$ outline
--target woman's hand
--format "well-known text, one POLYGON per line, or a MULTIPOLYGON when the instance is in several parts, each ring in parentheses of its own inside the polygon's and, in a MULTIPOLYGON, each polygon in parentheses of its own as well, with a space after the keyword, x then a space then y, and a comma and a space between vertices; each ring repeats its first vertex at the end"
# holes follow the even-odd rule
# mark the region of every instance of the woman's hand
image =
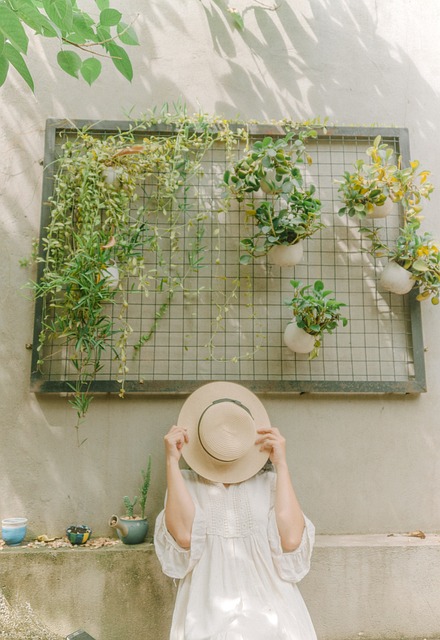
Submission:
POLYGON ((265 450, 269 452, 269 458, 275 467, 286 464, 286 440, 276 427, 265 427, 257 430, 257 433, 262 435, 256 440, 256 444, 260 446, 260 452, 265 450))
POLYGON ((185 443, 189 441, 188 433, 186 428, 182 426, 173 425, 164 438, 166 454, 167 458, 174 458, 178 461, 180 458, 182 449, 185 443))

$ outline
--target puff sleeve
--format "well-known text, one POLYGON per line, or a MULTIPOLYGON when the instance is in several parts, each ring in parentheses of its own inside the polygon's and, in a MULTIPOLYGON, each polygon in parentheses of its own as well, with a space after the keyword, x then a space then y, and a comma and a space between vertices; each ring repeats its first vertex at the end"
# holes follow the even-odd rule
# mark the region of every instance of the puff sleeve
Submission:
POLYGON ((315 528, 311 521, 304 515, 305 525, 300 546, 292 552, 283 552, 280 538, 276 522, 275 510, 271 510, 268 528, 269 542, 274 564, 279 575, 284 580, 294 583, 298 582, 309 572, 315 536, 315 528))
POLYGON ((206 536, 206 523, 203 511, 195 500, 195 515, 192 527, 190 548, 186 549, 180 546, 171 535, 167 529, 165 521, 165 510, 161 511, 156 520, 154 536, 154 542, 156 554, 161 565, 163 573, 170 577, 178 579, 184 578, 189 573, 190 573, 202 555, 205 546, 206 536))

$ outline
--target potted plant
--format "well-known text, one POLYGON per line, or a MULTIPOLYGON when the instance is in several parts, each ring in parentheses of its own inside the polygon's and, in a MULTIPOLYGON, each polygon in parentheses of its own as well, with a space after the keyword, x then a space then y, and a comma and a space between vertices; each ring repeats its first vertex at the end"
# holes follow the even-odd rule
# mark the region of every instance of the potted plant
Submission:
POLYGON ((335 181, 339 184, 338 191, 344 204, 339 210, 337 214, 361 218, 384 218, 391 212, 394 203, 402 203, 406 217, 416 216, 421 210, 420 202, 422 198, 428 198, 433 189, 432 184, 427 181, 430 171, 418 171, 419 161, 411 161, 409 167, 402 168, 400 157, 397 162, 393 164, 393 149, 386 144, 381 142, 381 136, 377 136, 372 146, 368 148, 366 152, 370 159, 370 163, 360 158, 355 163, 353 172, 345 172, 342 180, 335 181))
POLYGON ((415 217, 406 222, 393 243, 389 244, 380 238, 380 230, 376 228, 370 229, 362 227, 361 230, 371 242, 368 252, 376 258, 386 257, 388 261, 383 270, 380 280, 381 287, 390 292, 402 295, 407 294, 416 284, 419 289, 417 297, 419 301, 430 299, 435 306, 439 303, 440 277, 440 261, 439 246, 429 232, 419 233, 420 221, 415 217))
POLYGON ((66 534, 69 541, 72 545, 81 545, 86 543, 92 535, 92 531, 89 526, 84 524, 78 525, 70 525, 66 530, 66 534))
POLYGON ((311 284, 305 285, 300 281, 291 279, 290 283, 293 288, 293 298, 284 302, 293 311, 293 319, 287 326, 284 333, 284 343, 292 351, 299 353, 311 353, 309 359, 317 358, 322 341, 322 334, 326 332, 331 334, 339 325, 346 326, 348 321, 341 314, 341 310, 346 304, 338 301, 331 296, 332 291, 325 289, 322 281, 318 280, 311 284))
POLYGON ((25 537, 27 530, 28 519, 24 517, 11 517, 2 519, 1 524, 1 530, 2 538, 7 545, 12 546, 19 546, 25 537))
POLYGON ((117 531, 118 536, 124 544, 138 544, 144 542, 148 532, 148 521, 145 516, 145 509, 151 478, 151 455, 149 455, 146 470, 142 470, 142 475, 143 481, 139 491, 139 499, 137 495, 131 501, 128 496, 124 496, 123 500, 126 511, 125 516, 118 517, 117 515, 112 515, 109 521, 109 525, 117 531), (134 507, 139 503, 140 511, 140 515, 134 515, 134 507))
POLYGON ((240 264, 248 264, 251 259, 269 254, 269 261, 280 266, 289 266, 297 264, 301 259, 303 252, 303 239, 309 237, 324 226, 320 218, 321 201, 313 196, 316 188, 312 185, 307 189, 293 188, 290 194, 275 202, 265 201, 255 210, 248 210, 248 215, 254 216, 258 231, 253 237, 243 239, 239 242, 246 253, 240 257, 240 264), (281 203, 281 209, 277 210, 277 204, 281 203))
POLYGON ((302 176, 298 165, 302 163, 306 152, 304 140, 308 137, 316 137, 316 131, 307 129, 299 132, 291 131, 284 136, 275 140, 269 136, 256 142, 245 156, 229 170, 224 173, 224 182, 239 203, 243 201, 247 194, 256 192, 261 189, 264 193, 273 195, 288 194, 295 188, 301 187, 303 182, 302 176))

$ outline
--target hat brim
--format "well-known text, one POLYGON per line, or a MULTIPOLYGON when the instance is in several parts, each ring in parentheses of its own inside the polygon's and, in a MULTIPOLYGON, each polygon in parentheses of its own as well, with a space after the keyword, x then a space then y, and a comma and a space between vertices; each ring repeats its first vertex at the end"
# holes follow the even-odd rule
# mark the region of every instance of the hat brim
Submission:
POLYGON ((248 408, 254 420, 256 429, 270 426, 270 421, 267 412, 262 403, 256 395, 248 389, 236 383, 217 381, 203 385, 189 396, 182 407, 177 420, 177 425, 187 427, 189 440, 182 448, 182 456, 190 467, 201 476, 213 482, 232 483, 242 482, 256 474, 264 465, 269 457, 267 451, 260 451, 258 445, 253 445, 245 455, 233 462, 223 462, 210 456, 201 445, 197 431, 200 417, 205 410, 213 401, 223 398, 239 401, 248 408))

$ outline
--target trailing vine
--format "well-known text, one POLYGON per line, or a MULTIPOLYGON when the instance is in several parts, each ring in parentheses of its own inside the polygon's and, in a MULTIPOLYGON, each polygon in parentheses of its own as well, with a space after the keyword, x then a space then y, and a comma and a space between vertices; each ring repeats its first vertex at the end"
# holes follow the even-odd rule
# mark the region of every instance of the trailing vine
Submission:
MULTIPOLYGON (((203 114, 189 117, 181 106, 171 116, 167 106, 158 113, 154 111, 125 131, 112 135, 99 135, 86 128, 63 140, 55 169, 53 193, 49 201, 50 218, 42 238, 37 261, 42 263, 40 279, 32 284, 36 298, 41 298, 43 307, 38 366, 42 369, 47 358, 54 358, 54 351, 45 354, 45 347, 50 345, 66 351, 67 359, 73 369, 75 382, 70 384, 72 394, 69 401, 77 413, 77 429, 87 413, 91 401, 90 388, 102 368, 104 355, 116 361, 120 396, 124 398, 131 361, 153 338, 159 324, 167 314, 177 293, 199 296, 200 290, 193 284, 197 274, 205 265, 206 241, 206 223, 210 223, 214 239, 221 234, 220 216, 227 217, 231 206, 231 194, 225 192, 220 204, 210 214, 202 207, 191 204, 198 196, 197 181, 203 174, 203 160, 214 144, 221 144, 228 166, 233 164, 238 148, 249 150, 249 123, 234 122, 203 114), (132 327, 129 308, 132 296, 155 297, 156 310, 150 324, 128 352, 132 327), (151 261, 145 260, 146 252, 155 258, 151 261)), ((212 321, 212 335, 206 345, 209 358, 215 359, 215 339, 244 279, 250 296, 251 285, 246 274, 241 278, 238 270, 230 291, 224 294, 217 285, 212 293, 218 313, 212 321)), ((226 278, 218 243, 213 248, 215 265, 213 278, 218 284, 226 278)), ((299 124, 283 121, 280 125, 291 131, 299 130, 299 124)), ((259 345, 243 357, 251 357, 259 345)), ((310 129, 318 123, 304 123, 310 129)), ((252 317, 252 300, 248 303, 252 317)))

